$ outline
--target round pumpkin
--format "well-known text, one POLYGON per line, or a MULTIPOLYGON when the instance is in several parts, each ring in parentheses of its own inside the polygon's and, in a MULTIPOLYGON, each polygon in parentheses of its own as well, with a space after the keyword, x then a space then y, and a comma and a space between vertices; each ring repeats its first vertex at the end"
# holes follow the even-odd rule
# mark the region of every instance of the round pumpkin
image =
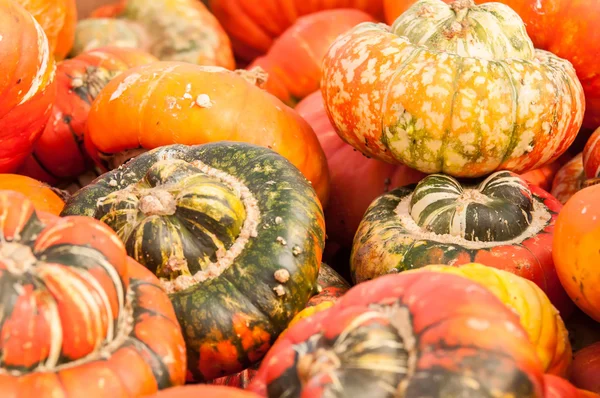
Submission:
MULTIPOLYGON (((230 69, 236 67, 232 52, 229 38, 217 20, 206 8, 202 2, 195 0, 118 0, 117 2, 100 8, 93 12, 91 16, 99 18, 115 18, 137 23, 143 30, 143 38, 149 42, 149 51, 158 58, 165 61, 178 61, 204 65, 215 65, 230 69)), ((100 40, 79 30, 75 40, 80 48, 94 48, 93 42, 84 43, 82 33, 90 38, 99 45, 116 45, 117 43, 108 43, 106 38, 100 40)), ((103 22, 109 31, 119 30, 122 25, 114 19, 115 27, 109 27, 110 19, 103 22)))
POLYGON ((579 153, 559 169, 554 178, 552 184, 551 194, 564 205, 576 192, 577 192, 583 188, 587 180, 585 174, 583 166, 583 160, 582 153, 579 153))
POLYGON ((576 352, 573 361, 573 369, 571 377, 573 384, 579 388, 591 391, 600 394, 600 378, 598 377, 600 374, 600 342, 595 343, 576 352))
POLYGON ((301 99, 319 89, 321 77, 321 68, 322 60, 332 42, 340 35, 362 22, 375 21, 372 16, 357 9, 335 9, 317 12, 301 17, 279 37, 275 40, 266 55, 256 58, 248 68, 260 67, 268 73, 268 77, 265 87, 267 91, 276 96, 288 105, 293 106, 301 99))
POLYGON ((75 57, 80 54, 95 49, 110 46, 125 48, 135 48, 146 51, 150 51, 150 39, 144 27, 139 23, 124 19, 108 18, 89 18, 78 21, 75 30, 75 40, 70 53, 70 57, 75 57))
POLYGON ((412 272, 431 271, 449 273, 465 277, 479 283, 489 290, 505 304, 519 315, 520 322, 534 346, 544 368, 545 373, 549 373, 564 377, 568 377, 572 360, 572 351, 567 330, 562 319, 543 291, 536 285, 528 280, 508 272, 479 264, 471 263, 456 267, 451 267, 443 265, 430 265, 412 272))
POLYGON ((557 273, 564 288, 575 304, 595 320, 600 322, 600 275, 598 271, 598 264, 600 264, 600 202, 600 185, 595 185, 583 189, 572 196, 563 207, 557 218, 554 233, 552 252, 557 273))
POLYGON ((552 244, 554 224, 562 205, 546 192, 508 171, 500 171, 491 175, 477 185, 463 185, 450 176, 436 174, 428 176, 415 185, 397 188, 375 200, 366 212, 355 236, 351 258, 351 271, 356 282, 361 282, 392 272, 397 272, 433 264, 458 265, 475 262, 514 273, 532 281, 540 287, 566 318, 574 306, 565 293, 557 276, 552 257, 552 244))
MULTIPOLYGON (((547 50, 571 62, 575 68, 586 95, 586 113, 584 123, 587 127, 595 129, 600 125, 600 77, 597 72, 600 66, 597 55, 600 51, 600 31, 597 27, 600 23, 600 3, 596 0, 475 0, 476 3, 500 2, 507 5, 516 11, 523 20, 535 47, 547 50)), ((413 4, 416 0, 384 0, 386 21, 390 24, 413 4)), ((452 0, 443 0, 448 3, 452 0)))
POLYGON ((75 28, 77 21, 77 9, 75 0, 16 0, 32 14, 43 29, 48 39, 50 52, 54 55, 57 60, 61 60, 66 57, 71 49, 74 40, 75 28))
POLYGON ((32 203, 36 210, 56 215, 59 215, 64 207, 64 200, 50 187, 42 182, 26 176, 11 174, 0 174, 0 190, 7 190, 19 192, 26 196, 32 203))
POLYGON ((350 248, 355 234, 362 217, 369 205, 375 198, 396 187, 416 183, 426 175, 403 165, 393 165, 366 157, 349 145, 342 141, 332 126, 326 113, 320 91, 316 91, 308 96, 299 103, 295 109, 311 126, 315 132, 327 159, 328 166, 331 177, 329 201, 325 210, 328 240, 328 247, 334 242, 346 248, 350 248))
POLYGON ((392 163, 401 163, 425 173, 443 173, 460 177, 478 177, 503 169, 521 173, 538 168, 558 158, 574 140, 582 124, 585 102, 581 85, 571 64, 547 51, 535 50, 518 14, 498 2, 476 7, 471 0, 455 0, 449 5, 440 0, 420 0, 397 19, 391 28, 381 24, 363 23, 341 36, 333 43, 324 59, 322 89, 328 114, 341 138, 366 155, 392 163))
POLYGON ((254 0, 207 0, 209 8, 221 23, 231 39, 233 48, 237 57, 244 61, 250 61, 257 57, 266 54, 276 39, 280 36, 301 17, 310 14, 325 10, 344 8, 358 9, 379 19, 383 17, 382 0, 330 0, 326 1, 314 0, 261 0, 259 7, 254 0))
POLYGON ((575 386, 565 379, 551 374, 544 374, 544 398, 600 398, 600 395, 592 392, 576 388, 575 386))
POLYGON ((587 179, 600 179, 600 128, 594 131, 588 140, 585 146, 582 154, 583 156, 583 165, 584 169, 587 179))
POLYGON ((349 398, 359 397, 483 396, 493 391, 493 396, 539 397, 542 393, 542 368, 534 350, 516 315, 490 292, 479 284, 462 277, 438 272, 420 272, 386 276, 355 286, 332 307, 292 327, 273 347, 263 361, 258 373, 248 388, 265 397, 318 397, 341 396, 349 398))
POLYGON ((88 130, 85 137, 89 153, 97 153, 96 161, 108 169, 116 167, 126 159, 145 150, 171 144, 182 144, 191 145, 224 140, 248 142, 270 148, 285 157, 304 174, 316 190, 324 206, 327 202, 329 186, 329 175, 325 155, 313 130, 297 113, 279 100, 258 87, 249 80, 262 77, 245 71, 233 72, 220 68, 172 62, 159 62, 133 68, 113 79, 98 95, 89 113, 88 130))
POLYGON ((81 214, 94 217, 106 223, 118 233, 131 256, 159 276, 172 301, 186 340, 190 381, 204 381, 238 372, 259 361, 296 313, 303 309, 315 289, 325 238, 323 214, 315 192, 301 173, 282 157, 269 149, 244 143, 221 142, 197 146, 172 145, 144 153, 123 166, 104 175, 74 195, 66 204, 63 215, 81 214))
POLYGON ((158 61, 155 57, 141 50, 106 47, 81 54, 77 57, 60 62, 57 66, 56 79, 58 85, 57 99, 52 108, 52 115, 41 136, 36 143, 32 154, 19 169, 19 173, 24 174, 51 184, 56 184, 60 181, 72 179, 93 168, 93 162, 85 152, 84 143, 84 131, 86 130, 89 111, 93 101, 100 91, 109 81, 120 73, 134 66, 146 64, 158 61))
POLYGON ((554 162, 545 165, 540 168, 521 174, 521 177, 531 183, 538 186, 549 193, 552 188, 552 183, 557 172, 569 161, 574 157, 567 152, 554 162))
POLYGON ((41 26, 27 10, 12 0, 0 0, 0 26, 2 26, 2 40, 0 40, 0 57, 2 61, 0 67, 0 131, 0 173, 9 173, 14 171, 32 151, 32 145, 39 136, 50 116, 51 107, 56 95, 56 86, 54 82, 54 61, 49 48, 48 41, 41 26))
POLYGON ((184 384, 186 362, 184 340, 170 301, 155 276, 126 255, 125 247, 113 232, 103 223, 87 217, 59 217, 34 210, 34 204, 20 193, 0 190, 0 287, 3 297, 3 309, 0 313, 0 328, 2 355, 0 363, 0 383, 3 398, 32 397, 81 397, 140 396, 154 393, 159 389, 184 384))
POLYGON ((236 388, 223 386, 203 385, 189 385, 185 386, 181 386, 167 389, 159 392, 147 398, 259 398, 259 396, 251 392, 236 388))

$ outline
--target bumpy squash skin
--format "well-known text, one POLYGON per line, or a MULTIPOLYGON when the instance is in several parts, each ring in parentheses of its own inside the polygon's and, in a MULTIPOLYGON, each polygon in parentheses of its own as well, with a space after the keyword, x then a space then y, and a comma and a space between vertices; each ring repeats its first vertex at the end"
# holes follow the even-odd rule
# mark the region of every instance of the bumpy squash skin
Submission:
POLYGON ((294 325, 273 347, 263 361, 258 373, 248 389, 268 398, 298 396, 315 397, 353 397, 493 396, 541 397, 543 385, 541 365, 516 315, 481 285, 462 277, 434 272, 420 272, 408 274, 389 275, 355 286, 332 307, 294 325))
POLYGON ((140 24, 123 19, 107 18, 89 18, 78 21, 75 31, 75 41, 69 55, 72 59, 82 53, 98 48, 109 46, 128 48, 135 48, 148 51, 150 46, 149 38, 145 30, 140 24))
MULTIPOLYGON (((316 282, 325 239, 323 213, 315 193, 306 179, 288 161, 269 149, 243 143, 221 142, 197 146, 175 145, 164 147, 142 154, 122 167, 104 175, 72 197, 67 203, 62 215, 77 214, 97 217, 101 215, 98 200, 143 178, 152 166, 163 159, 179 159, 187 162, 200 161, 212 168, 224 171, 240 180, 256 198, 260 214, 256 238, 251 238, 232 264, 221 275, 170 295, 185 337, 188 351, 188 380, 199 381, 208 380, 237 372, 259 361, 296 313, 303 309, 316 288, 316 282), (284 295, 278 295, 273 291, 279 284, 273 274, 282 268, 289 272, 289 281, 283 283, 284 295)), ((142 248, 140 263, 162 254, 150 246, 146 247, 143 242, 160 239, 157 235, 144 236, 153 229, 144 230, 140 236, 136 235, 134 245, 129 245, 129 250, 142 248)), ((166 253, 176 241, 158 240, 166 253)), ((151 228, 169 217, 158 217, 146 223, 151 228)), ((111 225, 111 212, 104 219, 111 225)), ((187 236, 188 242, 196 238, 187 236)))
MULTIPOLYGON (((446 234, 452 225, 447 219, 437 218, 438 224, 424 228, 417 226, 405 208, 398 216, 396 209, 400 204, 413 200, 416 185, 400 187, 376 199, 368 209, 355 236, 351 258, 351 270, 354 281, 360 282, 393 272, 399 272, 432 264, 459 265, 474 262, 505 270, 533 281, 548 295, 554 306, 558 308, 565 318, 572 311, 573 305, 566 295, 558 279, 554 266, 551 252, 554 224, 558 213, 562 207, 560 203, 544 191, 509 172, 496 172, 478 187, 498 187, 494 181, 508 180, 508 184, 496 191, 486 191, 487 198, 506 198, 505 202, 497 202, 481 212, 477 200, 466 198, 464 203, 475 204, 474 210, 478 216, 471 213, 465 217, 464 234, 473 235, 472 241, 445 236, 440 237, 439 233, 446 234), (486 239, 490 234, 499 236, 509 233, 514 234, 526 229, 526 223, 519 218, 521 208, 513 204, 529 198, 537 208, 546 213, 546 218, 538 224, 539 230, 530 236, 516 237, 511 240, 486 239), (428 232, 428 228, 440 228, 440 232, 428 232), (519 190, 513 190, 515 183, 519 183, 519 190), (521 189, 528 189, 531 193, 522 193, 521 189), (502 226, 515 227, 506 229, 502 226)), ((440 208, 445 204, 454 206, 459 203, 456 196, 433 203, 436 192, 427 197, 428 190, 422 189, 426 196, 420 198, 440 208)), ((448 177, 442 176, 442 188, 435 188, 440 192, 453 192, 461 184, 448 182, 448 177)), ((437 184, 438 175, 432 175, 421 181, 420 184, 437 184)), ((419 214, 423 216, 429 215, 428 211, 419 214)))
POLYGON ((50 115, 51 108, 56 96, 56 84, 54 78, 55 67, 54 60, 49 48, 48 41, 42 28, 27 10, 12 0, 1 0, 0 5, 0 26, 2 26, 2 39, 0 43, 0 57, 2 61, 0 68, 0 135, 0 173, 13 173, 31 152, 33 144, 41 133, 50 115))
POLYGON ((546 51, 535 50, 519 17, 507 7, 497 3, 493 8, 470 7, 468 1, 455 1, 456 12, 440 0, 420 0, 390 27, 365 22, 338 38, 331 47, 323 62, 322 89, 328 113, 341 138, 366 155, 392 163, 401 163, 426 173, 443 173, 460 177, 478 177, 503 169, 520 173, 534 169, 553 161, 566 151, 575 138, 582 123, 585 101, 581 85, 571 64, 546 51))
POLYGON ((3 337, 3 354, 0 363, 0 383, 3 398, 34 397, 103 397, 144 396, 162 389, 183 384, 186 370, 185 344, 172 305, 156 277, 128 256, 122 243, 106 225, 87 217, 59 217, 34 210, 33 204, 20 193, 0 190, 0 286, 3 296, 4 309, 0 315, 0 333, 3 337))

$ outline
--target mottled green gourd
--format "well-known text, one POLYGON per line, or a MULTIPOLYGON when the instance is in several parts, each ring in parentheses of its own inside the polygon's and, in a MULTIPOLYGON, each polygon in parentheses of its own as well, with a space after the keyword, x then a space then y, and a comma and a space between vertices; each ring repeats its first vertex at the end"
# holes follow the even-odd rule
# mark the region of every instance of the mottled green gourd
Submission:
POLYGON ((303 309, 317 287, 316 282, 325 238, 323 213, 315 192, 300 172, 283 157, 266 148, 243 143, 221 142, 196 146, 172 145, 146 152, 117 169, 105 174, 73 196, 62 213, 87 215, 102 220, 114 230, 124 242, 128 253, 158 276, 170 296, 186 340, 190 380, 203 381, 237 372, 259 360, 296 313, 303 309))

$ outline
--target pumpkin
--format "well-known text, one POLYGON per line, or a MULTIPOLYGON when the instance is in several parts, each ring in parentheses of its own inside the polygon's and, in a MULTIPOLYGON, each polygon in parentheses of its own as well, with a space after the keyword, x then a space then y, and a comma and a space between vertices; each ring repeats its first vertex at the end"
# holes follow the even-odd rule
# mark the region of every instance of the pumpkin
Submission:
POLYGON ((557 276, 551 253, 555 219, 562 206, 559 202, 544 191, 508 171, 500 171, 491 175, 477 185, 463 185, 450 176, 436 174, 426 177, 416 185, 397 188, 377 198, 367 210, 355 236, 351 258, 351 270, 356 283, 372 279, 384 274, 422 267, 431 264, 459 265, 474 262, 511 272, 530 280, 540 287, 565 317, 571 312, 573 305, 565 293, 557 276))
POLYGON ((600 321, 600 291, 597 287, 600 282, 600 274, 597 270, 600 262, 600 207, 598 203, 600 196, 600 185, 593 185, 576 193, 569 199, 560 212, 556 221, 552 249, 552 254, 558 276, 567 293, 576 305, 596 321, 600 321))
POLYGON ((147 398, 258 398, 259 396, 251 392, 235 388, 222 386, 200 385, 189 385, 185 386, 181 386, 167 389, 159 392, 147 398))
POLYGON ((19 173, 27 175, 51 184, 56 184, 60 181, 77 177, 93 167, 93 162, 86 153, 83 144, 89 110, 94 99, 105 85, 114 77, 133 66, 156 62, 156 58, 141 50, 107 47, 86 52, 74 58, 63 61, 58 64, 56 78, 58 86, 57 99, 52 109, 52 115, 41 136, 35 145, 33 153, 19 169, 19 173))
POLYGON ((350 249, 356 231, 363 215, 371 202, 377 197, 393 188, 418 182, 426 175, 402 165, 394 165, 365 157, 351 146, 342 141, 333 128, 326 113, 320 91, 316 91, 308 96, 297 105, 295 109, 313 128, 325 153, 331 178, 329 201, 325 210, 328 240, 328 247, 334 242, 350 249))
POLYGON ((150 40, 146 31, 143 26, 138 23, 126 19, 104 18, 89 18, 78 21, 75 30, 75 41, 70 53, 71 57, 75 57, 80 54, 93 49, 111 46, 126 48, 136 48, 146 51, 150 51, 150 40))
POLYGON ((210 9, 223 26, 231 39, 233 48, 237 57, 244 61, 250 61, 259 56, 266 54, 277 38, 281 35, 301 17, 310 14, 325 10, 344 8, 358 9, 380 19, 383 15, 382 0, 330 0, 326 1, 306 0, 262 0, 259 7, 254 0, 207 0, 210 9))
POLYGON ((256 78, 260 80, 261 76, 242 71, 236 73, 220 68, 170 62, 159 62, 134 68, 114 78, 98 95, 89 113, 88 128, 85 138, 89 153, 97 153, 96 162, 108 169, 116 167, 126 159, 145 150, 171 144, 182 144, 191 145, 223 140, 246 142, 271 148, 286 158, 310 180, 324 206, 328 197, 329 177, 325 155, 313 130, 296 112, 246 79, 256 78))
POLYGON ((551 190, 554 178, 557 173, 567 162, 574 157, 567 152, 554 162, 545 165, 540 168, 521 174, 521 177, 530 183, 538 186, 548 192, 551 190))
POLYGON ((20 193, 0 190, 0 281, 4 307, 0 315, 0 328, 2 356, 0 363, 0 384, 3 398, 30 397, 79 397, 140 396, 154 393, 159 389, 184 384, 186 362, 184 341, 171 304, 155 276, 126 255, 125 247, 113 232, 103 223, 87 217, 59 217, 34 210, 34 204, 20 193))
POLYGON ((24 176, 12 174, 0 174, 0 190, 7 190, 19 192, 26 196, 30 200, 37 211, 47 212, 55 215, 59 215, 65 204, 63 200, 54 190, 45 184, 32 178, 24 176))
POLYGON ((587 179, 590 179, 594 181, 588 181, 588 184, 599 182, 600 176, 600 127, 590 136, 585 146, 582 154, 583 158, 583 165, 584 169, 587 179))
POLYGON ((552 183, 552 187, 550 191, 553 196, 563 204, 565 204, 573 195, 584 187, 587 179, 586 178, 583 166, 583 160, 582 153, 579 153, 559 169, 554 178, 552 183))
POLYGON ((322 60, 330 45, 338 36, 362 22, 375 21, 372 16, 362 11, 355 9, 336 9, 316 12, 300 18, 279 37, 275 40, 266 55, 257 58, 248 68, 260 67, 268 73, 268 78, 264 88, 269 92, 275 95, 285 103, 291 106, 295 105, 299 100, 319 89, 321 77, 321 66, 322 60))
POLYGON ((14 171, 31 152, 34 141, 38 138, 50 116, 51 107, 55 98, 56 88, 54 81, 54 62, 50 52, 47 39, 41 27, 32 15, 19 4, 11 0, 0 0, 0 26, 2 26, 2 39, 0 43, 0 54, 2 61, 0 68, 0 128, 0 173, 9 173, 14 171))
MULTIPOLYGON (((587 109, 584 122, 585 126, 595 129, 600 125, 600 78, 596 72, 600 67, 597 55, 600 51, 600 31, 596 28, 600 23, 600 4, 595 0, 475 0, 478 4, 498 1, 509 6, 517 12, 523 20, 535 47, 547 50, 573 63, 586 95, 587 109)), ((413 0, 384 0, 386 21, 390 24, 416 1, 413 0)))
POLYGON ((221 142, 197 146, 172 145, 144 153, 123 166, 104 175, 71 197, 62 215, 80 214, 94 217, 106 223, 118 233, 131 256, 159 276, 172 301, 186 340, 190 381, 204 381, 238 372, 259 361, 296 313, 303 309, 315 288, 324 244, 324 227, 323 214, 315 192, 301 173, 282 157, 269 149, 244 143, 221 142))
POLYGON ((572 351, 567 330, 563 321, 542 290, 536 285, 528 280, 508 272, 479 264, 471 263, 456 267, 450 267, 443 265, 430 265, 412 272, 430 271, 448 273, 462 276, 479 283, 488 289, 506 305, 518 314, 521 324, 535 347, 544 368, 545 373, 555 374, 562 377, 568 377, 572 358, 572 351))
POLYGON ((573 363, 573 371, 571 377, 573 384, 579 388, 591 391, 600 394, 600 380, 598 376, 600 373, 600 342, 596 342, 596 343, 577 351, 574 356, 573 363))
POLYGON ((594 393, 586 390, 578 389, 565 379, 551 374, 546 374, 544 377, 544 398, 600 398, 600 395, 594 393))
POLYGON ((50 52, 54 55, 56 59, 61 60, 68 54, 73 44, 75 31, 75 26, 77 22, 76 0, 16 0, 32 14, 43 29, 48 40, 50 52))
POLYGON ((363 23, 338 38, 332 45, 323 62, 322 90, 327 111, 342 139, 366 155, 392 163, 401 163, 425 173, 443 173, 460 177, 478 177, 503 169, 521 173, 538 168, 558 158, 574 140, 581 125, 585 104, 582 88, 571 64, 546 51, 535 50, 518 15, 509 8, 498 3, 476 7, 471 0, 455 0, 449 5, 440 0, 421 0, 399 17, 391 28, 381 24, 363 23))
POLYGON ((437 272, 420 272, 386 276, 355 286, 332 307, 292 327, 273 347, 263 361, 258 373, 248 388, 264 397, 318 397, 335 396, 352 397, 494 396, 538 397, 542 392, 542 367, 516 315, 490 292, 480 285, 463 277, 437 272))
MULTIPOLYGON (((214 65, 232 69, 236 67, 231 48, 230 40, 217 20, 200 1, 194 0, 118 0, 116 3, 102 7, 93 12, 91 16, 99 18, 117 18, 137 23, 143 30, 143 35, 149 42, 149 48, 151 53, 161 60, 187 62, 204 65, 214 65)), ((94 48, 93 42, 83 43, 82 30, 77 30, 78 35, 75 40, 80 48, 94 48)), ((115 46, 116 42, 108 43, 106 39, 95 39, 92 34, 91 39, 100 45, 110 44, 115 46)), ((119 30, 122 25, 115 21, 116 27, 108 29, 119 30)), ((105 20, 106 26, 110 25, 110 21, 105 20)))

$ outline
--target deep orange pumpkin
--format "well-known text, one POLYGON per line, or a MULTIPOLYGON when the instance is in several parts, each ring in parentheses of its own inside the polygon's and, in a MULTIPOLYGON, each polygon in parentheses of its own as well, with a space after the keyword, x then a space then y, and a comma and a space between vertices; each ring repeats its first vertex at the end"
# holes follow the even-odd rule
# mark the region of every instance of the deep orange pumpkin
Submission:
POLYGON ((47 185, 30 177, 13 174, 0 174, 0 190, 8 190, 20 192, 25 195, 28 199, 32 201, 33 205, 37 211, 47 212, 55 215, 59 215, 65 204, 64 200, 60 197, 47 185))
MULTIPOLYGON (((583 86, 586 96, 586 113, 584 121, 584 126, 595 129, 600 125, 600 76, 597 72, 600 67, 600 28, 600 3, 596 0, 474 0, 478 4, 492 2, 498 2, 508 5, 518 13, 526 24, 527 31, 536 48, 545 49, 572 63, 583 86)), ((390 24, 413 4, 416 0, 384 0, 386 21, 390 24)), ((452 0, 444 0, 447 4, 452 0)))
POLYGON ((94 154, 97 162, 107 168, 113 168, 121 163, 123 159, 145 150, 176 143, 190 145, 224 140, 245 142, 270 148, 286 158, 299 169, 312 184, 324 207, 329 195, 329 176, 326 159, 315 133, 307 122, 295 111, 247 80, 256 77, 247 71, 234 72, 221 68, 173 62, 159 62, 153 64, 134 68, 116 77, 100 92, 90 111, 85 139, 89 154, 94 154))
POLYGON ((0 158, 0 173, 13 172, 31 152, 33 144, 40 134, 50 115, 51 107, 56 95, 56 86, 54 82, 54 61, 49 48, 47 38, 41 27, 31 14, 19 4, 11 0, 0 0, 0 26, 2 26, 2 39, 0 43, 0 99, 0 158))
POLYGON ((572 367, 572 373, 571 380, 576 387, 600 394, 600 341, 576 352, 574 356, 572 367))
POLYGON ((265 54, 273 44, 274 40, 278 37, 300 17, 320 11, 338 8, 354 8, 368 13, 379 19, 383 17, 382 0, 263 0, 258 3, 254 0, 207 0, 208 6, 221 23, 231 38, 234 52, 241 60, 250 61, 259 56, 265 54))
POLYGON ((290 106, 294 105, 301 99, 319 89, 321 76, 321 66, 322 60, 332 42, 340 35, 361 22, 375 21, 371 15, 356 9, 335 9, 316 12, 300 18, 278 38, 274 42, 267 54, 256 59, 248 68, 250 71, 253 67, 260 66, 269 74, 264 88, 290 106))
POLYGON ((355 232, 367 208, 375 198, 393 188, 414 183, 420 180, 425 175, 404 165, 394 165, 367 158, 351 146, 342 141, 335 131, 328 118, 320 91, 316 91, 308 96, 297 105, 295 109, 311 126, 314 130, 325 153, 331 177, 330 194, 329 203, 325 211, 328 239, 345 247, 351 247, 355 232))
POLYGON ((155 57, 141 50, 108 47, 85 52, 74 58, 60 62, 57 66, 56 78, 57 84, 57 98, 52 110, 52 115, 41 136, 34 146, 33 154, 29 156, 19 170, 19 174, 24 174, 54 185, 60 181, 72 179, 84 173, 93 167, 93 163, 85 152, 83 144, 88 115, 92 102, 101 90, 109 81, 120 73, 134 66, 146 64, 158 61, 155 57))

